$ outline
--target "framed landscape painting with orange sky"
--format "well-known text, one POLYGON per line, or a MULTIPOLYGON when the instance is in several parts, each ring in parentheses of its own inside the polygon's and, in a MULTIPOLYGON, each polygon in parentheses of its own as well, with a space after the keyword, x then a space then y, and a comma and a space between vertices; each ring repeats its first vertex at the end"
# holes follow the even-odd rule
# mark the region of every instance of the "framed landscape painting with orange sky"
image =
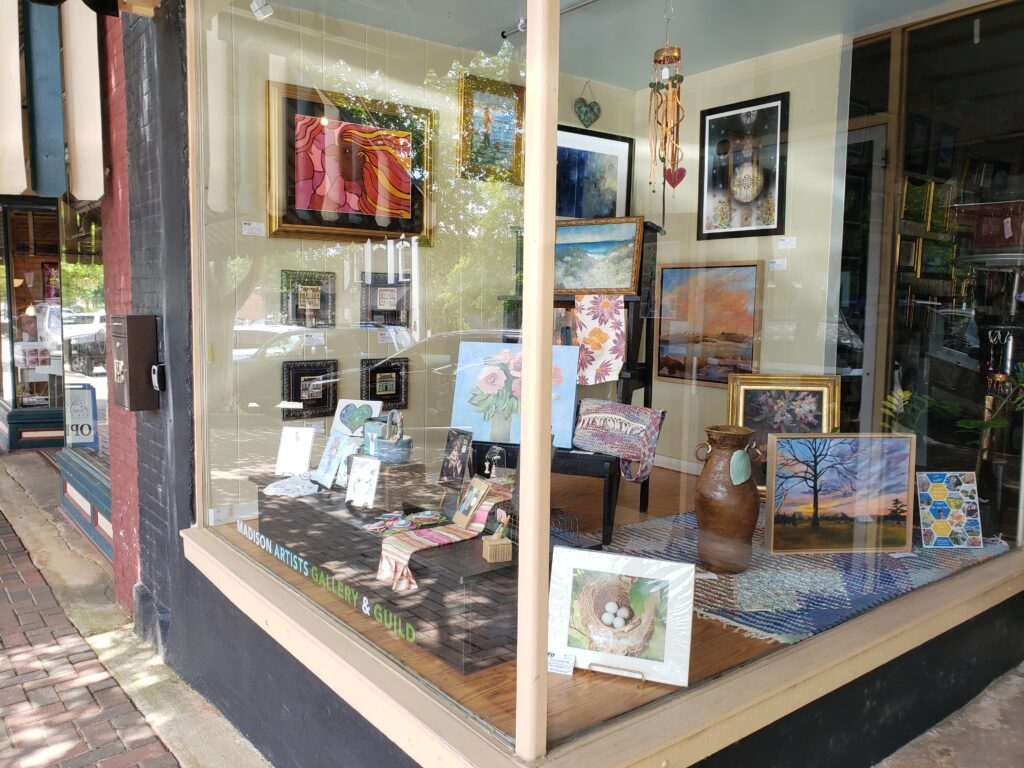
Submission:
POLYGON ((769 455, 766 524, 769 547, 774 554, 826 552, 910 551, 914 498, 915 434, 844 434, 834 433, 826 435, 771 434, 768 438, 769 455))
POLYGON ((751 262, 668 265, 661 268, 659 277, 657 373, 659 379, 694 382, 705 385, 725 387, 730 374, 750 374, 758 371, 762 286, 762 261, 751 262))

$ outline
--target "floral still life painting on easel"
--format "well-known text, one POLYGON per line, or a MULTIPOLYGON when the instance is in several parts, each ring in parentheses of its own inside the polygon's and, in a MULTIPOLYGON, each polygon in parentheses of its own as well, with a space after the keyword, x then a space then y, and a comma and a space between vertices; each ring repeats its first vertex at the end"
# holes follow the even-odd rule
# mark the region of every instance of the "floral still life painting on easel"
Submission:
MULTIPOLYGON (((474 440, 517 444, 520 439, 520 404, 522 381, 522 345, 484 342, 464 342, 460 344, 459 363, 456 377, 451 426, 472 431, 474 440)), ((554 346, 552 350, 552 431, 555 447, 570 448, 574 416, 577 366, 579 355, 579 346, 554 346)))

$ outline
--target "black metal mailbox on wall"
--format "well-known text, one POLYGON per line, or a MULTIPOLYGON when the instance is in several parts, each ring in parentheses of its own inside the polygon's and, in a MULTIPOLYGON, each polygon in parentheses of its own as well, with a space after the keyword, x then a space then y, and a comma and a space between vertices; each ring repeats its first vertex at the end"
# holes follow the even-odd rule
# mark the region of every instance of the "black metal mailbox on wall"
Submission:
POLYGON ((114 405, 130 411, 159 410, 159 394, 151 385, 151 366, 157 362, 156 315, 115 315, 110 318, 113 369, 114 405))

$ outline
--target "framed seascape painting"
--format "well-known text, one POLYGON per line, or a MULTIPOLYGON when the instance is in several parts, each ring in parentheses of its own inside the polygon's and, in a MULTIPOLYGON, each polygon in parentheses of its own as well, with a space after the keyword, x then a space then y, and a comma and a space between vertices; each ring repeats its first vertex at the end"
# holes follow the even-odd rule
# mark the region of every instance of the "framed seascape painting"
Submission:
POLYGON ((700 179, 698 199, 698 239, 784 234, 785 215, 788 113, 789 93, 780 93, 765 97, 701 111, 700 138, 700 179))
POLYGON ((363 400, 381 401, 383 409, 395 409, 402 410, 408 408, 408 358, 385 358, 383 359, 365 359, 360 361, 360 395, 363 400))
POLYGON ((525 88, 502 81, 463 74, 459 86, 460 122, 460 137, 458 151, 460 174, 466 178, 493 181, 503 181, 519 185, 523 183, 523 124, 525 105, 525 88))
POLYGON ((629 216, 633 157, 633 139, 567 126, 559 126, 557 134, 556 195, 556 216, 562 218, 592 219, 629 216))
MULTIPOLYGON (((471 432, 474 441, 518 444, 520 439, 520 410, 522 363, 521 345, 486 342, 461 342, 452 408, 451 427, 471 432)), ((552 431, 555 447, 571 448, 576 398, 576 373, 580 349, 576 346, 552 346, 552 431)))
POLYGON ((548 651, 558 657, 573 657, 574 667, 680 686, 688 685, 695 573, 694 564, 656 560, 558 546, 553 551, 549 599, 548 651))
POLYGON ((721 263, 667 265, 660 269, 658 298, 657 375, 660 380, 688 381, 711 386, 726 386, 730 374, 757 373, 759 355, 762 289, 762 262, 721 263))
POLYGON ((269 233, 271 237, 360 240, 408 235, 430 240, 430 183, 432 145, 437 123, 436 113, 425 109, 268 81, 268 191, 269 233))
POLYGON ((281 311, 284 323, 291 325, 300 325, 312 328, 316 327, 331 328, 335 327, 335 273, 331 272, 288 270, 281 270, 281 311))
POLYGON ((773 433, 828 433, 840 423, 840 376, 808 376, 731 374, 728 378, 728 423, 752 429, 751 445, 757 450, 757 456, 752 463, 753 477, 763 496, 765 492, 768 449, 768 434, 773 433))
POLYGON ((622 218, 560 220, 556 222, 554 295, 605 294, 637 294, 643 239, 643 217, 624 217, 622 218))
POLYGON ((289 420, 333 416, 335 411, 338 380, 338 364, 336 360, 285 361, 282 366, 282 399, 288 403, 300 404, 302 407, 282 408, 282 419, 289 420))
POLYGON ((984 546, 980 516, 980 509, 977 488, 977 475, 973 472, 930 472, 917 474, 917 488, 920 516, 922 544, 926 548, 980 548, 984 546))
POLYGON ((914 494, 915 435, 886 434, 773 435, 768 438, 768 476, 766 525, 769 548, 774 553, 910 551, 914 494))

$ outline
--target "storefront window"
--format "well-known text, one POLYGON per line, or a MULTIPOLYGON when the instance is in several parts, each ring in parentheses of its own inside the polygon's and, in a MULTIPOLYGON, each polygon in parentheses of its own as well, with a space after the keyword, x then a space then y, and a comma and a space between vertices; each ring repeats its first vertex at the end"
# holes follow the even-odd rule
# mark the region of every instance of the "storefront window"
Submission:
POLYGON ((103 466, 109 464, 106 352, 107 325, 104 297, 104 272, 102 250, 102 233, 99 203, 82 203, 72 200, 63 200, 60 207, 64 234, 62 244, 61 279, 61 297, 64 310, 63 335, 65 392, 64 397, 66 447, 77 449, 103 466))
POLYGON ((55 211, 35 208, 24 208, 12 205, 4 208, 9 277, 13 388, 12 393, 16 407, 59 407, 62 402, 60 279, 57 216, 55 211))
POLYGON ((11 327, 7 288, 7 251, 6 216, 0 215, 0 247, 3 251, 0 255, 0 399, 10 405, 14 390, 12 357, 13 349, 11 343, 11 327))
MULTIPOLYGON (((875 606, 1007 552, 1017 531, 1024 380, 1016 315, 1024 293, 1024 138, 1011 119, 1024 96, 1020 47, 1010 43, 1024 21, 1021 3, 1012 4, 856 41, 859 30, 884 28, 891 18, 860 19, 858 28, 802 29, 713 52, 695 45, 686 19, 638 19, 596 3, 562 18, 556 162, 545 179, 555 188, 552 414, 550 651, 574 674, 548 676, 548 745, 848 622, 875 606), (657 28, 639 61, 616 43, 657 28)), ((522 361, 524 239, 524 31, 493 14, 403 17, 387 3, 351 4, 323 15, 277 3, 262 21, 240 0, 228 6, 198 3, 201 130, 200 344, 204 357, 200 478, 206 526, 459 705, 505 740, 514 740, 519 523, 516 500, 522 361)))

